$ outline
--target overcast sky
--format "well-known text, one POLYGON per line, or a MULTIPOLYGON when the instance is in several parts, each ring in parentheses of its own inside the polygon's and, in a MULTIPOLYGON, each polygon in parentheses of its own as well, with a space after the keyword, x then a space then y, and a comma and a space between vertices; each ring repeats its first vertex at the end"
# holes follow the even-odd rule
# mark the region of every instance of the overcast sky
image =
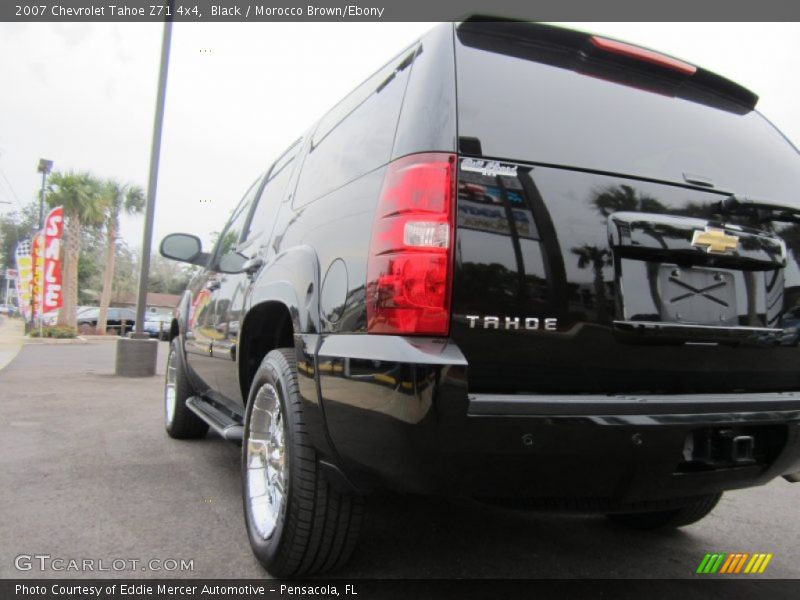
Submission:
MULTIPOLYGON (((266 23, 203 24, 179 23, 174 26, 154 239, 156 243, 169 231, 189 231, 207 239, 210 232, 221 228, 230 210, 259 172, 323 113, 373 71, 434 25, 429 23, 266 23)), ((152 24, 101 24, 2 23, 0 31, 0 157, 0 214, 35 198, 41 180, 35 169, 40 157, 53 159, 58 170, 89 170, 96 175, 139 184, 146 189, 162 25, 152 24)), ((800 24, 730 23, 573 23, 567 25, 651 47, 713 70, 750 88, 760 96, 759 108, 798 146, 800 134, 800 24)), ((141 246, 142 218, 124 219, 122 235, 131 246, 141 246)))

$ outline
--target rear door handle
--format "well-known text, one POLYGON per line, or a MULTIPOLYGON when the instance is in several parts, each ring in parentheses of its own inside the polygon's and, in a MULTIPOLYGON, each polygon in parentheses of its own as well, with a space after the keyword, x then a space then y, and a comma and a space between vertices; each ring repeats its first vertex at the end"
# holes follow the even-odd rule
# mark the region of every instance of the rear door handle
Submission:
POLYGON ((258 257, 253 257, 245 262, 242 267, 243 271, 250 275, 254 274, 263 266, 264 262, 262 258, 258 257))

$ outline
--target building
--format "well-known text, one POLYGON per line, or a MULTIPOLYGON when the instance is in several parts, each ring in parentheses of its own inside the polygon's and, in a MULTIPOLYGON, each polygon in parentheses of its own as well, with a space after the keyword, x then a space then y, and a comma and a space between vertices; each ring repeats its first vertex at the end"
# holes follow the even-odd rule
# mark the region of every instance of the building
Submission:
MULTIPOLYGON (((146 302, 146 313, 168 315, 172 314, 180 299, 180 295, 148 292, 146 302)), ((112 297, 111 306, 130 308, 135 309, 137 301, 137 293, 127 293, 112 297)))

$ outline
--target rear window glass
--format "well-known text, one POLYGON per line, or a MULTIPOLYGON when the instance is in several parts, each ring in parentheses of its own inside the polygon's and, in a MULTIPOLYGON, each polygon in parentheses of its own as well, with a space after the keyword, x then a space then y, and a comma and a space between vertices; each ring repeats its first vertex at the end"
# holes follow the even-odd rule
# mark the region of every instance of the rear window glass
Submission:
POLYGON ((483 156, 588 169, 684 183, 684 174, 710 179, 716 189, 771 200, 800 203, 797 193, 800 183, 800 153, 757 111, 730 111, 582 74, 569 69, 513 55, 488 36, 458 34, 456 44, 459 138, 476 138, 483 156))

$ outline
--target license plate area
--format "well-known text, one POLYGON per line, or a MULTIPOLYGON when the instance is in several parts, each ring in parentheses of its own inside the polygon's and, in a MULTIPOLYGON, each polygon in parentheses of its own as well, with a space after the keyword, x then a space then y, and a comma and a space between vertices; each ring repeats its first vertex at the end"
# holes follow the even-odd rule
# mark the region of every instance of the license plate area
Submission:
POLYGON ((734 275, 730 272, 705 268, 684 268, 672 265, 660 265, 658 268, 657 281, 658 305, 662 322, 702 325, 733 326, 738 324, 737 302, 734 275))

